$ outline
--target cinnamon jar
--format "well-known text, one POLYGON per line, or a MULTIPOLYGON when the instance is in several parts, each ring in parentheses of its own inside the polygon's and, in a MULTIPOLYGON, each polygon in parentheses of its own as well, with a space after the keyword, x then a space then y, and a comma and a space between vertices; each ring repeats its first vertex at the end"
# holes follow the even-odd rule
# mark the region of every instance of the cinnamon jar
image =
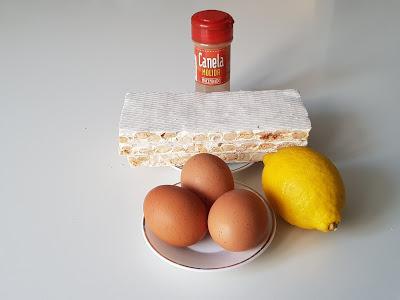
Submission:
POLYGON ((192 38, 194 45, 195 67, 195 90, 199 92, 207 92, 230 91, 230 64, 231 44, 233 37, 233 26, 234 20, 228 13, 216 10, 206 10, 195 13, 191 18, 192 32, 192 38))

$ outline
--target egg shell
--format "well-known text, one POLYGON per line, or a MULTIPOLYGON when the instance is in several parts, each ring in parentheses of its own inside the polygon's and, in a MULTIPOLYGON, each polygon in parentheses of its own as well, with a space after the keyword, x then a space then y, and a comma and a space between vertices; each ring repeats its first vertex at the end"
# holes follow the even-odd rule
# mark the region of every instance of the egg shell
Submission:
POLYGON ((202 153, 193 156, 184 164, 181 174, 181 181, 182 187, 189 189, 199 195, 206 202, 209 207, 214 203, 216 199, 226 192, 232 190, 234 187, 234 181, 232 173, 226 163, 218 157, 207 153, 202 153))
POLYGON ((183 247, 194 244, 203 238, 207 231, 207 212, 204 203, 197 195, 190 191, 177 186, 169 185, 161 185, 151 190, 146 196, 144 202, 144 213, 146 225, 159 238, 169 244, 174 246, 183 247))
POLYGON ((211 208, 208 218, 208 229, 213 240, 223 248, 230 251, 242 251, 250 249, 258 245, 266 237, 268 230, 268 211, 262 199, 257 195, 250 191, 242 189, 235 189, 224 194, 219 198, 215 202, 211 208))

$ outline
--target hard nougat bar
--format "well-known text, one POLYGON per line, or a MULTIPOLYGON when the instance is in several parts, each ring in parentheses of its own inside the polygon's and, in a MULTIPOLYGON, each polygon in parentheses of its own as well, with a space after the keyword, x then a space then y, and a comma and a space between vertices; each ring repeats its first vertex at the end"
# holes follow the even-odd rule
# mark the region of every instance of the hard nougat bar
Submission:
POLYGON ((146 92, 138 92, 126 94, 119 125, 119 150, 121 155, 126 155, 131 166, 161 166, 182 165, 192 156, 198 153, 210 153, 218 156, 227 162, 243 162, 260 161, 265 154, 286 146, 305 146, 311 129, 311 124, 299 94, 296 90, 270 90, 268 91, 249 91, 206 93, 146 92))

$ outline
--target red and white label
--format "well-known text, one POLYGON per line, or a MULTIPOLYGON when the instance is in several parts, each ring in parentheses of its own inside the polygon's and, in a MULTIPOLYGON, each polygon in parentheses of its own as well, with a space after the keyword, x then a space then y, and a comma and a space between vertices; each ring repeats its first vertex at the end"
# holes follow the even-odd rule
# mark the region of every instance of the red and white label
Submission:
POLYGON ((195 47, 194 53, 195 59, 195 80, 201 84, 213 86, 223 84, 229 80, 230 74, 230 46, 226 46, 228 47, 217 49, 206 49, 199 47, 195 47))

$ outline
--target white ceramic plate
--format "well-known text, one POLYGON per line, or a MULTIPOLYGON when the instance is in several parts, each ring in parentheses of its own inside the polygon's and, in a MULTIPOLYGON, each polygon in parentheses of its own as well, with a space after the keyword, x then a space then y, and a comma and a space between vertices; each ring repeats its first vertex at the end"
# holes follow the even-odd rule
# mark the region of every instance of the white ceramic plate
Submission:
MULTIPOLYGON (((230 169, 232 173, 235 173, 243 170, 253 165, 255 163, 253 162, 246 162, 242 163, 227 163, 227 164, 230 169)), ((182 166, 174 166, 173 168, 177 169, 178 170, 182 170, 182 166)))
MULTIPOLYGON (((267 208, 269 221, 268 225, 269 231, 264 241, 252 249, 240 252, 230 252, 223 249, 212 240, 209 234, 201 241, 189 247, 181 248, 169 245, 156 237, 147 226, 143 217, 143 232, 145 240, 152 251, 161 259, 174 266, 185 269, 196 271, 213 271, 226 270, 239 267, 250 262, 263 253, 270 244, 275 234, 276 228, 276 218, 273 210, 268 201, 251 188, 241 183, 235 182, 235 188, 240 188, 249 190, 257 194, 263 201, 267 208)), ((175 185, 181 185, 179 183, 175 185)))

